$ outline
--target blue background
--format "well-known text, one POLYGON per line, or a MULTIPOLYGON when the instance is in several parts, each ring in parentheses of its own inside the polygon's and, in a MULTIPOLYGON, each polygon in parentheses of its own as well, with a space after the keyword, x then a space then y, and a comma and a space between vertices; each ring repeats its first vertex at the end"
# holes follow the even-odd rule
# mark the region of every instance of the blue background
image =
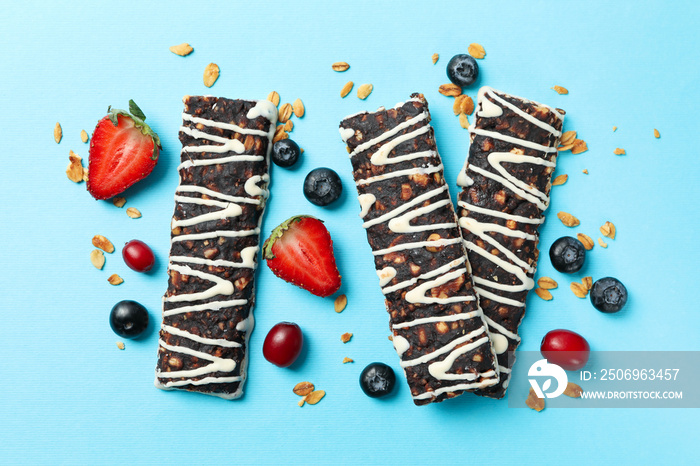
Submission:
POLYGON ((412 91, 424 92, 430 104, 440 152, 452 187, 468 150, 468 139, 451 110, 453 100, 438 93, 448 59, 475 41, 486 47, 479 83, 566 109, 566 127, 588 143, 588 153, 561 155, 556 174, 568 173, 568 183, 555 188, 540 243, 545 252, 554 239, 572 233, 554 217, 562 209, 582 220, 575 230, 597 239, 599 226, 609 219, 617 226, 617 238, 590 251, 585 270, 571 278, 617 276, 628 286, 631 301, 620 315, 603 315, 568 290, 569 278, 554 271, 544 253, 537 276, 549 275, 561 284, 550 303, 531 295, 521 331, 524 350, 537 350, 541 337, 552 328, 568 328, 585 335, 594 350, 700 350, 697 292, 698 161, 697 147, 700 69, 697 2, 307 2, 2 2, 0 81, 2 144, 0 292, 0 458, 7 463, 120 464, 149 463, 418 463, 527 462, 542 464, 690 462, 697 454, 697 410, 621 410, 549 409, 540 413, 469 395, 433 406, 414 407, 402 377, 392 397, 379 401, 363 396, 356 381, 364 365, 379 359, 401 373, 389 336, 388 320, 359 217, 348 159, 336 127, 344 115, 405 100, 412 91), (305 150, 302 163, 292 171, 273 167, 272 195, 263 227, 265 234, 290 215, 304 213, 323 218, 331 232, 349 306, 341 315, 333 312, 333 300, 317 298, 274 277, 263 263, 259 269, 256 318, 245 397, 238 402, 153 388, 161 297, 167 284, 166 265, 180 145, 177 139, 183 95, 203 93, 236 98, 264 98, 274 89, 286 103, 301 97, 308 114, 296 123, 292 136, 305 150), (91 132, 109 104, 123 109, 133 97, 163 142, 163 153, 153 174, 124 195, 144 216, 134 221, 109 202, 97 202, 64 175, 70 148, 87 160, 88 146, 80 141, 80 130, 91 132), (286 319, 302 326, 307 343, 303 358, 291 368, 279 369, 262 359, 261 346, 268 329, 286 319), (121 299, 136 299, 148 308, 153 322, 147 335, 118 351, 108 320, 109 309, 121 299), (325 165, 339 172, 346 192, 330 209, 312 206, 300 191, 306 172, 325 165), (153 247, 159 263, 151 274, 132 273, 119 258, 121 245, 135 237, 153 247), (318 405, 299 408, 291 387, 307 379, 328 393, 318 405), (100 272, 90 264, 91 237, 105 234, 117 247, 100 272), (211 90, 202 85, 203 68, 211 61, 221 66, 221 77, 211 90), (192 43, 195 52, 184 59, 169 52, 169 45, 192 43), (360 83, 373 83, 374 91, 365 102, 355 96, 360 83), (349 97, 340 100, 340 87, 350 79, 357 85, 349 97), (63 124, 64 140, 56 146, 52 131, 56 120, 63 124), (343 60, 352 65, 346 73, 333 73, 330 63, 343 60), (114 272, 126 281, 116 288, 105 281, 114 272), (561 97, 549 88, 564 85, 571 93, 561 97), (351 343, 339 342, 343 332, 355 333, 351 343), (627 156, 613 156, 615 147, 625 148, 627 156), (441 54, 437 66, 430 62, 434 52, 441 54), (346 355, 356 363, 340 364, 346 355))

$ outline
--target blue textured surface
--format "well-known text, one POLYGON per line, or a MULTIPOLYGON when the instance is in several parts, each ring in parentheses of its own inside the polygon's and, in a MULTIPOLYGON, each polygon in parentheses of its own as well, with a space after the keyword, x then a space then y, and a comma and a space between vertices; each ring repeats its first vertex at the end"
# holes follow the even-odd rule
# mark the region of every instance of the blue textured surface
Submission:
POLYGON ((569 278, 554 271, 544 253, 538 274, 551 276, 561 284, 550 303, 530 296, 521 349, 537 350, 541 337, 552 328, 569 328, 585 335, 595 350, 699 350, 697 299, 698 158, 696 153, 699 63, 696 21, 700 12, 696 2, 543 2, 342 2, 207 2, 127 3, 4 1, 3 8, 0 128, 3 132, 0 249, 0 370, 0 454, 3 463, 125 464, 146 463, 419 463, 528 462, 541 464, 690 462, 697 454, 697 410, 546 410, 540 414, 469 395, 433 406, 414 407, 402 376, 394 396, 383 400, 366 398, 356 382, 364 365, 378 359, 400 370, 390 341, 387 316, 360 221, 347 156, 336 127, 345 115, 405 100, 411 92, 423 92, 430 104, 440 152, 452 187, 468 150, 467 134, 451 111, 452 100, 437 93, 448 59, 477 41, 486 47, 479 83, 566 109, 565 129, 575 129, 590 147, 583 155, 562 154, 556 174, 568 173, 569 182, 556 188, 541 239, 544 250, 559 236, 572 233, 554 217, 562 209, 581 219, 579 230, 597 239, 599 225, 611 219, 619 231, 607 249, 595 247, 581 276, 617 276, 627 285, 632 299, 620 315, 603 315, 568 291, 569 278), (264 264, 259 268, 256 319, 245 398, 231 402, 195 394, 157 391, 153 386, 161 297, 167 284, 166 267, 180 144, 177 139, 183 95, 204 93, 236 98, 263 98, 275 89, 285 103, 302 98, 308 114, 295 122, 292 136, 305 150, 301 165, 290 171, 273 167, 272 195, 263 227, 265 233, 292 214, 307 213, 324 219, 333 237, 349 307, 336 315, 332 300, 316 298, 275 278, 264 264), (80 130, 90 131, 109 105, 124 108, 133 97, 163 141, 163 154, 153 174, 124 195, 144 216, 134 221, 110 203, 96 201, 64 175, 70 148, 88 160, 80 130), (160 263, 147 276, 130 271, 115 251, 101 272, 90 266, 91 237, 103 233, 118 247, 133 237, 152 245, 160 263), (308 347, 301 361, 288 369, 279 369, 261 358, 262 341, 269 328, 281 320, 296 321, 304 330, 308 347), (148 335, 117 350, 107 316, 113 304, 122 299, 134 299, 148 307, 153 323, 148 335), (300 192, 305 173, 320 165, 337 170, 346 190, 338 205, 324 209, 309 204, 300 192), (328 394, 318 405, 299 408, 291 387, 307 379, 328 394), (221 77, 210 91, 202 85, 202 70, 212 60, 221 67, 221 77), (185 59, 170 53, 167 47, 187 41, 196 51, 185 59), (363 102, 354 93, 360 83, 372 83, 375 91, 363 102), (56 120, 63 124, 64 140, 57 146, 51 134, 56 120), (348 79, 357 83, 351 95, 341 100, 338 91, 348 79), (346 73, 333 73, 329 64, 342 60, 352 65, 346 73), (105 278, 118 272, 126 282, 115 288, 105 278), (549 88, 564 85, 571 93, 561 97, 549 88), (349 344, 339 342, 343 332, 355 333, 349 344), (615 147, 625 148, 627 156, 613 156, 615 147), (435 51, 442 57, 436 66, 430 62, 435 51), (346 355, 356 363, 340 364, 346 355))

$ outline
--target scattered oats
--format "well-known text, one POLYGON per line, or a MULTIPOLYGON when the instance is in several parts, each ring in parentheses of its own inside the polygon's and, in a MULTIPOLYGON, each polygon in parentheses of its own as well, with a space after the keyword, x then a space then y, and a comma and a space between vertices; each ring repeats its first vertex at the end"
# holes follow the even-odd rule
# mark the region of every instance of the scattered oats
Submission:
POLYGON ((316 390, 307 395, 305 398, 306 403, 313 405, 317 404, 325 395, 326 394, 324 390, 316 390))
POLYGON ((598 240, 599 245, 604 248, 607 248, 608 246, 608 244, 604 242, 602 238, 599 237, 598 240))
POLYGON ((87 143, 89 139, 88 133, 84 130, 81 130, 80 136, 83 143, 87 143))
POLYGON ((528 407, 538 412, 542 411, 545 407, 545 402, 543 398, 538 398, 533 388, 530 388, 528 396, 525 403, 528 407))
POLYGON ((658 129, 654 129, 653 132, 654 130, 654 137, 658 139, 659 137, 660 139, 660 131, 659 133, 658 129))
POLYGON ((439 86, 439 93, 446 96, 450 96, 455 97, 462 94, 462 90, 460 86, 452 83, 446 83, 448 84, 443 84, 439 86))
POLYGON ((582 153, 588 150, 588 148, 586 142, 580 139, 575 139, 571 150, 574 155, 582 153))
POLYGON ((280 98, 279 94, 275 91, 273 91, 268 94, 267 99, 267 100, 271 102, 277 107, 278 107, 280 102, 280 98))
POLYGON ((104 254, 101 250, 97 249, 96 249, 91 252, 90 257, 91 262, 94 267, 101 270, 103 267, 105 263, 105 258, 104 254))
POLYGON ((605 236, 611 239, 615 239, 616 234, 616 230, 615 226, 612 222, 606 221, 605 224, 600 227, 600 231, 603 236, 605 236))
POLYGON ((581 242, 586 250, 590 250, 594 247, 594 243, 592 239, 587 235, 582 233, 578 233, 577 235, 577 239, 581 242))
POLYGON ((349 363, 353 363, 354 361, 354 360, 348 357, 344 357, 343 361, 341 362, 344 364, 349 363))
POLYGON ((455 115, 459 115, 461 113, 466 113, 461 110, 461 109, 463 101, 468 97, 467 95, 463 94, 462 94, 454 98, 455 99, 453 105, 453 112, 455 115))
POLYGON ((135 219, 139 218, 142 216, 141 212, 137 209, 133 207, 130 207, 126 209, 126 213, 130 218, 135 219))
POLYGON ((336 313, 338 313, 342 312, 345 308, 347 304, 347 298, 345 294, 341 294, 335 299, 334 304, 334 308, 336 313))
POLYGON ((560 211, 557 215, 557 216, 564 225, 568 227, 574 227, 579 225, 580 223, 579 219, 578 219, 574 216, 566 212, 560 211))
POLYGON ((620 148, 616 148, 614 151, 614 154, 617 155, 626 155, 626 151, 624 149, 620 148))
POLYGON ((303 154, 304 153, 304 149, 300 147, 300 154, 303 154))
POLYGON ((577 282, 573 282, 570 284, 570 288, 576 297, 580 298, 584 298, 588 295, 588 290, 585 285, 582 284, 577 282))
POLYGON ((542 299, 546 301, 549 301, 553 299, 553 297, 551 293, 547 290, 542 288, 536 288, 535 291, 536 295, 542 299))
POLYGON ((101 235, 95 235, 92 239, 92 244, 96 247, 108 253, 112 253, 115 249, 112 243, 105 237, 101 235))
POLYGON ((478 59, 482 59, 484 58, 486 54, 483 46, 477 43, 473 43, 468 46, 468 53, 474 58, 478 59))
POLYGON ((169 50, 173 53, 180 56, 186 56, 193 52, 193 48, 187 43, 183 43, 181 44, 169 47, 169 50))
POLYGON ((373 90, 373 85, 371 84, 362 84, 358 89, 357 94, 358 98, 362 100, 366 99, 371 93, 373 90))
POLYGON ((539 287, 545 290, 554 289, 558 287, 558 283, 553 279, 549 277, 545 276, 538 279, 537 283, 539 287))
POLYGON ((315 388, 314 384, 306 381, 296 384, 293 390, 294 393, 300 396, 305 396, 313 392, 315 388))
POLYGON ((615 131, 619 128, 617 126, 613 126, 613 132, 617 132, 615 131))
POLYGON ((279 108, 278 117, 278 122, 280 123, 284 123, 290 119, 293 113, 293 108, 291 104, 287 103, 285 103, 279 108))
POLYGON ((593 283, 592 278, 591 276, 587 276, 582 278, 582 282, 586 289, 590 291, 591 288, 593 283))
POLYGON ((578 385, 572 382, 568 382, 566 388, 563 393, 565 395, 573 398, 577 398, 581 397, 582 393, 582 388, 578 385))
POLYGON ((563 185, 568 180, 568 176, 567 174, 563 174, 556 177, 555 178, 552 183, 552 187, 553 186, 563 185))
POLYGON ((301 399, 300 399, 298 403, 299 408, 300 407, 304 407, 303 406, 305 403, 306 397, 305 397, 301 399))
POLYGON ((561 145, 564 146, 571 144, 575 141, 577 135, 576 131, 570 130, 572 131, 567 131, 562 134, 560 141, 561 145))
POLYGON ((439 55, 438 53, 434 53, 432 56, 432 63, 435 64, 437 63, 439 59, 439 55))
POLYGON ((561 95, 565 95, 569 93, 569 91, 565 88, 561 86, 555 85, 555 86, 551 88, 556 92, 561 95))
POLYGON ((126 203, 126 198, 122 197, 115 197, 112 199, 113 205, 114 205, 119 208, 122 208, 126 203))
POLYGON ((305 112, 305 108, 303 102, 298 98, 293 102, 292 106, 294 115, 298 118, 300 118, 304 116, 305 112))
POLYGON ((283 131, 279 133, 275 135, 275 136, 273 139, 273 143, 283 139, 287 139, 289 138, 289 134, 287 132, 283 131))
POLYGON ((588 175, 589 173, 588 169, 584 169, 583 171, 582 169, 582 173, 588 175))
POLYGON ((343 72, 349 69, 350 65, 348 63, 344 62, 336 62, 332 64, 332 69, 337 72, 343 72))
POLYGON ((349 94, 352 89, 354 85, 353 81, 348 81, 343 87, 340 92, 341 99, 345 97, 349 94))
POLYGON ((468 118, 466 114, 462 113, 461 115, 460 113, 459 120, 460 126, 465 129, 468 129, 469 127, 469 123, 468 118))
POLYGON ((389 335, 388 338, 390 341, 393 341, 393 335, 389 335))
POLYGON ((556 149, 561 152, 570 150, 573 148, 577 133, 573 131, 567 131, 562 134, 560 141, 560 146, 556 149))
POLYGON ((465 99, 462 100, 461 105, 461 109, 460 107, 461 112, 467 115, 471 115, 474 111, 475 107, 474 102, 472 98, 466 95, 465 99))
POLYGON ((117 274, 113 274, 108 278, 108 282, 113 285, 120 285, 124 280, 117 274))
POLYGON ((219 66, 213 63, 209 63, 211 64, 207 65, 204 71, 203 78, 204 85, 209 88, 212 87, 217 80, 219 76, 220 72, 219 66))
POLYGON ((62 140, 62 128, 59 122, 58 121, 55 125, 54 130, 54 139, 57 144, 62 140))
POLYGON ((273 143, 278 141, 279 140, 285 139, 289 138, 289 134, 285 131, 285 125, 278 125, 274 136, 273 139, 273 143))
POLYGON ((124 350, 125 348, 125 344, 122 342, 120 341, 116 343, 117 346, 119 350, 124 350))
POLYGON ((288 120, 284 125, 284 130, 288 132, 290 132, 293 130, 294 124, 292 121, 293 120, 288 120))
POLYGON ((84 169, 82 165, 82 158, 76 154, 71 150, 69 154, 69 164, 66 170, 67 177, 72 181, 76 183, 83 181, 84 176, 84 169))
POLYGON ((84 167, 83 170, 83 174, 82 179, 83 181, 87 182, 88 178, 88 169, 84 167))
POLYGON ((350 341, 353 335, 352 333, 345 333, 341 335, 341 341, 344 343, 346 343, 350 341))

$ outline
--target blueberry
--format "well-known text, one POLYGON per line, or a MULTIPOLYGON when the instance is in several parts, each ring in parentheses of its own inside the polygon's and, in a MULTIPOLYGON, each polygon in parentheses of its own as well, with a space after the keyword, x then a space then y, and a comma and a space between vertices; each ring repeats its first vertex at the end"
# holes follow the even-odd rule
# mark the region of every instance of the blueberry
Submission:
POLYGON ((364 393, 368 396, 374 398, 382 397, 388 395, 393 390, 396 379, 395 374, 391 367, 383 363, 378 362, 374 362, 365 367, 360 376, 360 385, 364 393))
POLYGON ((283 139, 274 143, 272 150, 272 161, 277 165, 283 167, 289 167, 295 164, 299 158, 300 154, 300 148, 295 142, 290 139, 283 139))
POLYGON ((583 245, 580 241, 572 237, 566 236, 558 239, 553 243, 549 251, 549 254, 552 264, 557 271, 564 273, 573 273, 579 271, 583 266, 585 259, 586 251, 583 245))
POLYGON ((336 172, 328 168, 318 168, 313 170, 305 177, 303 190, 305 197, 312 203, 319 206, 325 206, 333 202, 339 198, 342 192, 342 184, 340 179, 336 172))
POLYGON ((468 86, 474 83, 478 77, 479 71, 478 64, 474 58, 467 54, 457 54, 447 63, 447 75, 451 82, 461 87, 468 86))
POLYGON ((615 313, 621 310, 626 305, 628 294, 626 288, 620 281, 615 278, 610 277, 606 277, 598 280, 594 283, 590 291, 590 298, 591 302, 596 309, 605 313, 615 313))
POLYGON ((110 315, 110 325, 113 331, 118 335, 125 338, 133 338, 138 336, 145 331, 148 325, 149 317, 146 308, 137 302, 129 300, 124 300, 117 303, 112 309, 110 315))

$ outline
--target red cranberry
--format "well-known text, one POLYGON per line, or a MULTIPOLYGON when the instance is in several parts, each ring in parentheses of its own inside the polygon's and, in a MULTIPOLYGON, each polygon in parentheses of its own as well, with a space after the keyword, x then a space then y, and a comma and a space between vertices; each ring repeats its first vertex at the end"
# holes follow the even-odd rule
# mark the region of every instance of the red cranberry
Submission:
POLYGON ((541 343, 541 354, 550 362, 558 365, 566 370, 578 370, 584 367, 589 359, 590 347, 588 343, 584 337, 572 331, 561 329, 557 329, 549 332, 545 335, 541 343))
POLYGON ((301 329, 297 324, 289 322, 282 322, 275 325, 269 332, 264 340, 263 349, 263 354, 266 360, 280 367, 286 367, 292 364, 296 360, 300 353, 303 345, 303 335, 301 329))
POLYGON ((131 240, 125 244, 122 251, 122 255, 125 262, 128 267, 138 272, 146 272, 152 269, 155 263, 155 257, 153 252, 150 247, 140 240, 131 240))

